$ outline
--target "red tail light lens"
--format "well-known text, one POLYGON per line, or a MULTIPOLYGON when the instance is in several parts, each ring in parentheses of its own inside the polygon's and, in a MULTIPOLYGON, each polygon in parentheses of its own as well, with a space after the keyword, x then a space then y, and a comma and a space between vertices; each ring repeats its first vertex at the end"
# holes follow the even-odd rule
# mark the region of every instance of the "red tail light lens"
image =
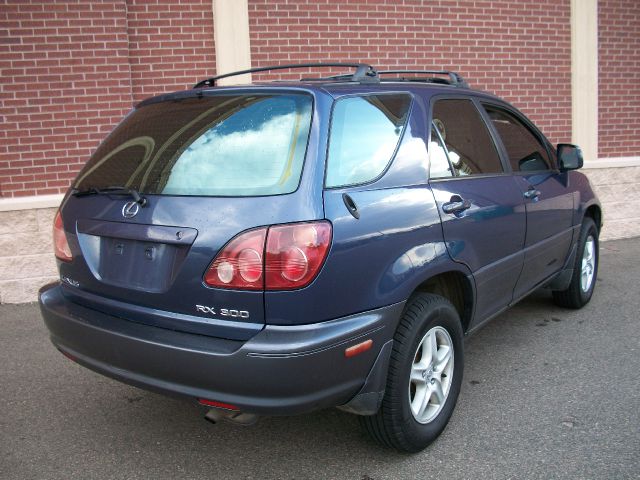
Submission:
POLYGON ((234 238, 215 258, 205 273, 204 280, 206 285, 217 288, 251 290, 287 290, 301 288, 309 284, 317 275, 327 255, 331 241, 332 231, 331 223, 325 221, 319 221, 260 228, 243 233, 234 238))
POLYGON ((263 268, 263 254, 267 227, 244 232, 235 238, 217 255, 205 274, 204 280, 207 285, 218 288, 235 289, 262 290, 264 285, 263 268))
POLYGON ((327 255, 331 242, 332 228, 330 222, 321 221, 269 227, 267 239, 265 270, 265 290, 287 290, 301 288, 309 284, 318 274, 327 255))
POLYGON ((53 239, 55 256, 59 259, 67 262, 72 260, 72 254, 64 230, 63 223, 60 211, 58 211, 55 216, 53 228, 53 239))

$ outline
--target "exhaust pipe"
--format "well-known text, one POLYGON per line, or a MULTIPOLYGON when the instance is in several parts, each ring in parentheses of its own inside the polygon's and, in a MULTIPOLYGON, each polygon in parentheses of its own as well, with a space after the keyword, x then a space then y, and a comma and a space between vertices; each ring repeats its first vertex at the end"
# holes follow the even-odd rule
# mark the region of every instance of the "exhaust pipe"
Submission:
POLYGON ((204 416, 205 420, 215 424, 223 421, 237 425, 248 426, 255 424, 258 420, 258 415, 234 411, 224 410, 215 408, 211 408, 204 416))

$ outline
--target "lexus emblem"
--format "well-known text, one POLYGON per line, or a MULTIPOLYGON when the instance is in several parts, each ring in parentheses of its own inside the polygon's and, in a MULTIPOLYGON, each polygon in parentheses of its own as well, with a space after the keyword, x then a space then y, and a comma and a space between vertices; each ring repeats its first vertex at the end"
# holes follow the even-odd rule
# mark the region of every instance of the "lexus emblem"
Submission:
POLYGON ((128 218, 132 218, 138 214, 140 207, 139 203, 138 203, 134 201, 126 202, 122 209, 122 213, 123 217, 128 218))

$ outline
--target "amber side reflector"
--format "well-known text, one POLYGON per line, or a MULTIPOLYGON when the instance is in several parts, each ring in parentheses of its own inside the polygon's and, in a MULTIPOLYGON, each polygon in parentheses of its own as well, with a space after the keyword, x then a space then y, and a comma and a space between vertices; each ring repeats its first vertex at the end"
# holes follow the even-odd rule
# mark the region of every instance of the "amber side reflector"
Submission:
POLYGON ((237 406, 225 403, 212 400, 204 399, 198 399, 198 402, 202 405, 208 406, 211 407, 220 408, 229 410, 238 411, 240 410, 237 406))
POLYGON ((355 356, 368 350, 372 347, 373 343, 371 339, 365 341, 352 346, 345 349, 345 357, 349 358, 355 356))

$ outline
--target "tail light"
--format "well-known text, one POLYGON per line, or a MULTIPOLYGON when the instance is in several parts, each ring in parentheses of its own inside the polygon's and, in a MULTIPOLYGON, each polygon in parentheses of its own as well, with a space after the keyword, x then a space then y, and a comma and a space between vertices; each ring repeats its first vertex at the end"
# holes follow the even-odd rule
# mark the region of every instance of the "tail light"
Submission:
POLYGON ((267 228, 266 227, 246 232, 234 238, 216 257, 206 272, 204 280, 207 285, 214 287, 233 289, 262 290, 264 285, 263 266, 263 254, 267 228))
POLYGON ((57 258, 63 261, 72 261, 72 256, 65 232, 64 231, 63 222, 59 209, 54 219, 53 232, 54 253, 57 258))
POLYGON ((300 288, 309 284, 317 275, 327 255, 331 241, 331 226, 329 222, 322 221, 270 227, 268 235, 266 249, 265 275, 267 290, 283 290, 300 288))
POLYGON ((253 290, 285 290, 301 288, 309 284, 317 276, 328 252, 331 241, 332 226, 328 221, 317 221, 260 228, 243 233, 233 239, 215 258, 205 273, 204 280, 207 285, 219 288, 253 290))

